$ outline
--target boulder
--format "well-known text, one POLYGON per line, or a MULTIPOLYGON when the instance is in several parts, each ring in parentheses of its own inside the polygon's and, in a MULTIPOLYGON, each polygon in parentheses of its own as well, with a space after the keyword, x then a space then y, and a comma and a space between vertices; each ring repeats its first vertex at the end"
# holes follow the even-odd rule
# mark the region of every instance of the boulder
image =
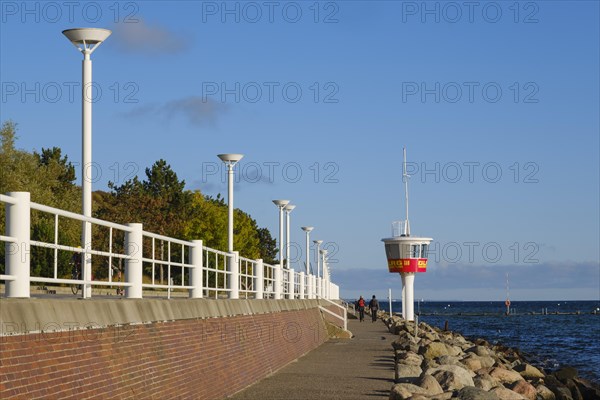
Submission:
POLYGON ((420 347, 419 352, 424 358, 429 359, 435 359, 441 356, 449 355, 453 356, 457 356, 460 352, 454 348, 442 342, 432 342, 428 344, 420 347))
POLYGON ((536 387, 536 391, 538 396, 541 400, 556 400, 556 397, 554 393, 547 387, 541 384, 536 387))
POLYGON ((397 362, 395 370, 395 376, 396 382, 408 382, 408 383, 416 381, 416 378, 419 378, 422 373, 421 367, 415 365, 401 364, 397 362))
POLYGON ((508 387, 515 392, 520 394, 524 397, 529 400, 536 400, 537 396, 537 392, 535 387, 529 383, 523 380, 515 382, 508 387))
POLYGON ((485 391, 485 390, 475 387, 471 387, 467 386, 459 390, 455 397, 462 400, 499 400, 498 396, 494 393, 485 391))
POLYGON ((423 358, 414 352, 408 351, 400 353, 397 356, 397 363, 420 366, 423 360, 423 358))
POLYGON ((586 380, 578 378, 572 379, 577 386, 580 392, 584 399, 600 399, 600 386, 592 384, 592 383, 586 380))
POLYGON ((436 368, 440 366, 435 360, 432 360, 424 359, 422 362, 421 366, 422 370, 427 371, 427 370, 436 368))
POLYGON ((425 374, 421 378, 419 382, 419 386, 425 390, 426 390, 428 396, 437 395, 441 394, 444 392, 442 388, 438 382, 433 376, 425 374))
POLYGON ((456 356, 445 355, 438 357, 436 360, 438 364, 443 365, 457 365, 460 363, 460 359, 456 356))
POLYGON ((472 353, 460 361, 466 368, 472 371, 477 371, 481 369, 483 367, 481 362, 480 357, 472 353))
POLYGON ((497 386, 500 384, 498 380, 492 377, 487 373, 484 372, 480 373, 478 372, 477 377, 476 375, 473 379, 476 387, 480 388, 484 390, 488 391, 497 386))
POLYGON ((554 376, 562 382, 565 383, 568 379, 572 379, 577 378, 578 374, 578 370, 572 367, 567 366, 560 369, 554 373, 554 376))
POLYGON ((538 368, 526 363, 522 363, 522 364, 515 366, 514 370, 520 373, 523 378, 529 380, 535 380, 540 379, 545 377, 545 374, 541 372, 538 368))
POLYGON ((519 380, 523 380, 524 379, 518 372, 498 367, 496 367, 491 370, 489 374, 493 377, 497 379, 502 383, 506 383, 510 384, 519 380))
POLYGON ((485 356, 489 356, 491 355, 489 349, 485 347, 480 345, 476 345, 466 350, 466 352, 473 353, 480 357, 485 356))
POLYGON ((442 388, 446 391, 458 390, 466 386, 475 386, 473 379, 474 374, 470 371, 457 365, 442 365, 436 368, 427 370, 426 374, 431 375, 436 379, 442 388))
POLYGON ((489 391, 489 393, 494 393, 499 399, 504 400, 525 400, 525 398, 520 394, 513 391, 502 386, 497 386, 489 391))
POLYGON ((480 356, 480 358, 479 359, 482 365, 482 368, 490 368, 494 366, 496 362, 495 361, 491 356, 480 356))
POLYGON ((389 398, 391 400, 404 400, 409 398, 413 396, 413 394, 426 394, 426 391, 420 387, 413 384, 407 383, 398 383, 400 384, 395 384, 392 388, 389 398))
POLYGON ((574 381, 573 379, 569 379, 565 382, 567 387, 571 393, 573 400, 583 400, 583 397, 577 385, 574 381))
POLYGON ((563 386, 556 386, 551 388, 551 389, 555 395, 556 399, 557 400, 573 400, 573 398, 571 392, 567 387, 563 386))

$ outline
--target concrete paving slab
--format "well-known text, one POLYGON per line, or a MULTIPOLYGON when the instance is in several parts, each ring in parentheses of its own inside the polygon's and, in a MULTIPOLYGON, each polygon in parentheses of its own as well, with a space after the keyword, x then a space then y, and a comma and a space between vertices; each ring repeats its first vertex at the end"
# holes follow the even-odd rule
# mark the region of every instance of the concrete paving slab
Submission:
POLYGON ((382 321, 372 323, 369 319, 362 323, 351 318, 348 322, 348 328, 355 336, 351 339, 331 339, 316 349, 270 376, 230 398, 236 400, 271 400, 287 400, 326 399, 331 400, 342 399, 346 400, 357 399, 387 399, 393 384, 394 374, 393 350, 391 346, 394 336, 388 332, 382 321))

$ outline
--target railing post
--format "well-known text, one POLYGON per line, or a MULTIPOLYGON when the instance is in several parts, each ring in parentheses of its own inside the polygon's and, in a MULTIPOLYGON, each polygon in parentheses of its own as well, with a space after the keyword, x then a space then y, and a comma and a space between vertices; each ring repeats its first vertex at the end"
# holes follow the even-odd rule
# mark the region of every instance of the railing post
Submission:
POLYGON ((229 297, 231 299, 239 299, 239 251, 234 251, 230 253, 231 255, 228 260, 228 269, 230 273, 229 278, 229 290, 230 288, 229 297))
POLYGON ((131 299, 143 298, 142 289, 143 265, 143 225, 139 223, 131 223, 127 224, 133 230, 130 232, 125 232, 125 244, 127 257, 125 263, 125 280, 132 286, 127 286, 125 290, 125 297, 131 299))
POLYGON ((305 275, 304 271, 301 271, 299 274, 299 299, 304 299, 305 297, 304 293, 305 291, 305 275))
POLYGON ((6 281, 6 297, 11 298, 30 298, 30 202, 30 192, 11 192, 6 195, 17 199, 17 204, 6 204, 6 236, 12 237, 17 241, 12 243, 6 242, 5 247, 6 274, 16 277, 15 279, 6 281))
POLYGON ((308 289, 307 292, 307 297, 308 299, 312 299, 314 298, 313 291, 314 290, 313 283, 313 279, 314 275, 310 274, 309 274, 307 278, 308 289))
POLYGON ((295 270, 290 268, 288 271, 288 299, 294 299, 295 295, 295 270))
POLYGON ((203 244, 202 240, 193 240, 192 245, 190 251, 190 262, 193 266, 190 270, 190 284, 193 288, 189 292, 189 298, 203 298, 203 244))
POLYGON ((274 268, 275 272, 274 291, 274 299, 281 299, 282 294, 283 278, 283 273, 282 269, 279 265, 275 265, 274 268))
POLYGON ((255 298, 258 299, 263 299, 264 295, 264 265, 262 259, 257 259, 256 262, 254 274, 255 283, 254 286, 256 291, 255 298))

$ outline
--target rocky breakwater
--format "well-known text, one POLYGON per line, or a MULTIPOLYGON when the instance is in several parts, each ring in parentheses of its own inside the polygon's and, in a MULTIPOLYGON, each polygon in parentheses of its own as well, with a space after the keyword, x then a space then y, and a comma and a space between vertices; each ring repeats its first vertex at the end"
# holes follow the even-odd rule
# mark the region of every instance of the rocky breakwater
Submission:
POLYGON ((499 345, 492 345, 483 339, 469 340, 459 334, 434 328, 424 323, 407 322, 396 316, 390 318, 385 315, 383 319, 391 333, 399 336, 392 344, 395 354, 395 383, 391 390, 389 399, 397 400, 411 399, 415 400, 456 398, 468 400, 521 400, 577 400, 600 399, 600 386, 578 377, 575 369, 567 367, 553 373, 547 373, 529 364, 518 350, 499 345))

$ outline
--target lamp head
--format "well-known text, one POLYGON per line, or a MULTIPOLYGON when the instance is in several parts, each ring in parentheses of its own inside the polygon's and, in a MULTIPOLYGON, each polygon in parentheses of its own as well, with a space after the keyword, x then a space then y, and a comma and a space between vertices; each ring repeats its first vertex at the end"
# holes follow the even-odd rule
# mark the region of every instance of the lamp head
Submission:
POLYGON ((241 160, 244 156, 243 154, 219 154, 218 157, 225 163, 234 165, 241 160))
POLYGON ((318 246, 320 246, 323 242, 323 240, 314 240, 313 243, 314 243, 318 246))
POLYGON ((310 232, 315 228, 311 226, 304 226, 306 227, 301 227, 302 230, 308 233, 309 232, 310 232))
POLYGON ((273 203, 279 208, 283 209, 289 202, 289 200, 273 200, 273 203))
POLYGON ((74 28, 65 30, 62 32, 81 52, 90 54, 104 41, 111 35, 112 31, 101 28, 74 28))
POLYGON ((294 205, 289 204, 287 205, 286 205, 284 209, 285 209, 285 211, 289 213, 290 212, 296 208, 296 206, 294 205))

